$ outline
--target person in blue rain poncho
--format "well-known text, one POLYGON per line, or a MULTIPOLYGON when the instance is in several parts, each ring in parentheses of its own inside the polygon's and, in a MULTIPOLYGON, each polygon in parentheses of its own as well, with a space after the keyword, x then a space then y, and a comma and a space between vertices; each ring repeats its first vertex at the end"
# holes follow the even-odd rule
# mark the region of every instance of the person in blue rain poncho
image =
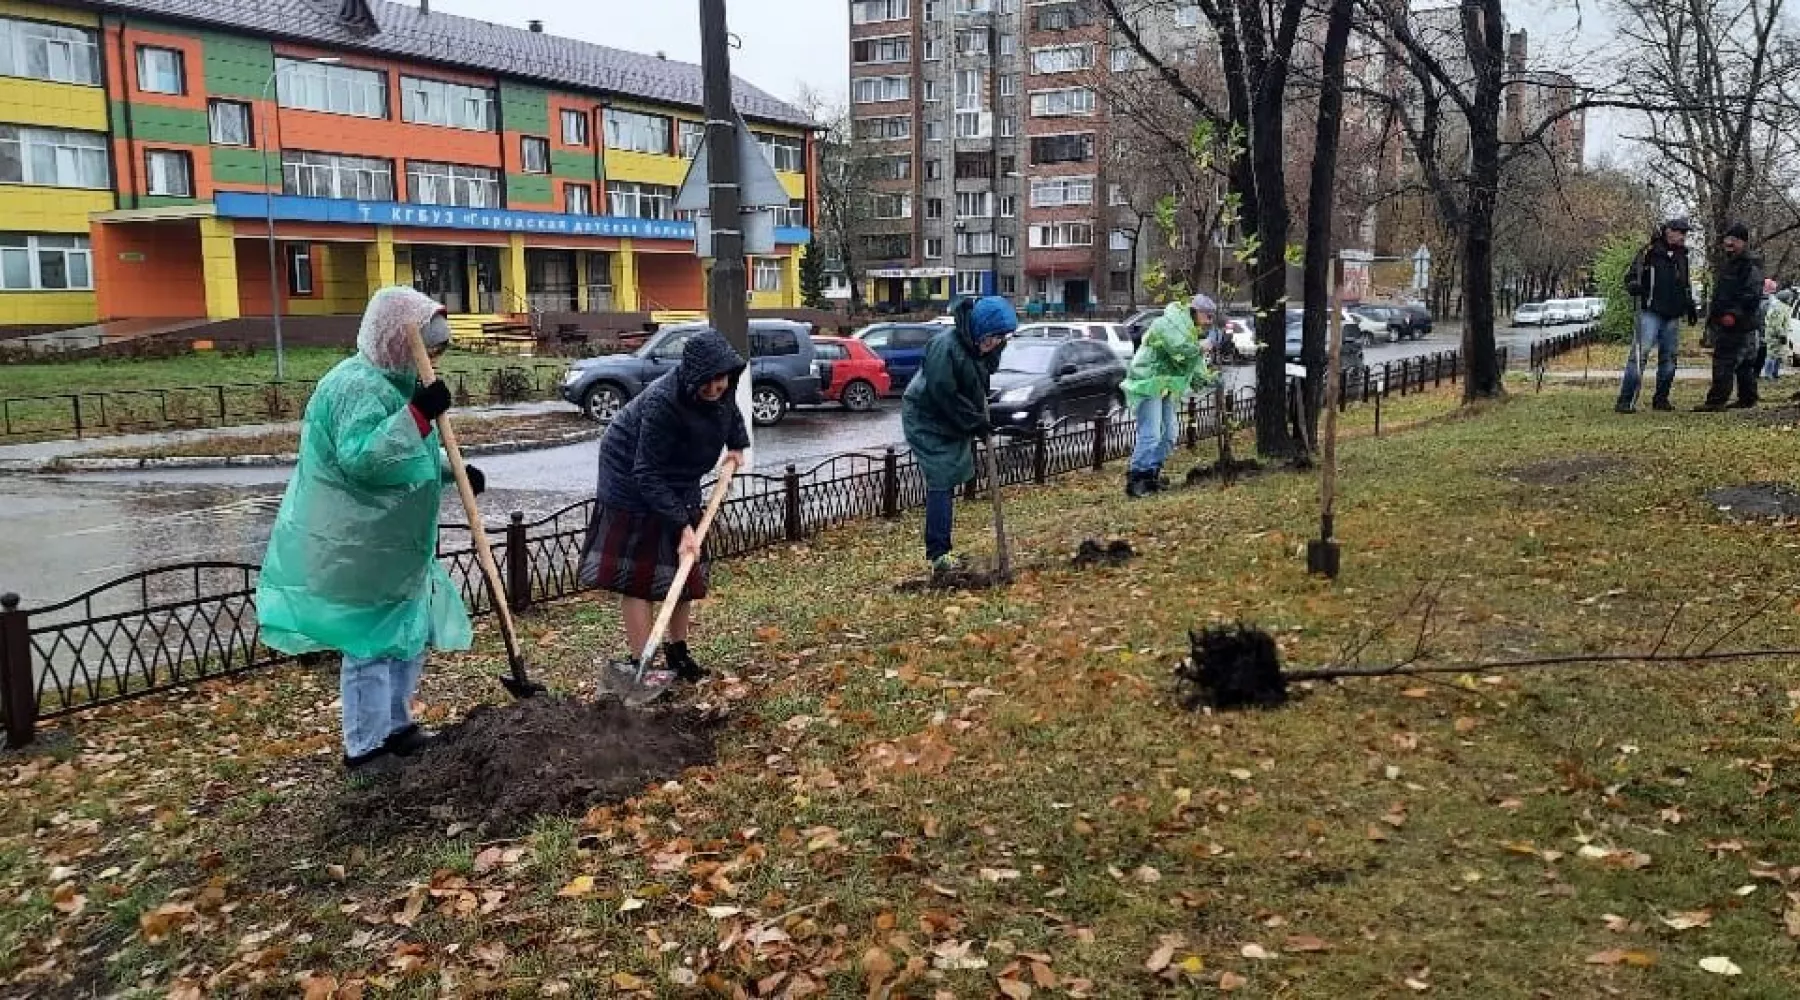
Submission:
MULTIPOLYGON (((256 592, 262 643, 289 654, 339 651, 344 764, 353 771, 418 752, 432 737, 412 720, 410 705, 429 649, 464 650, 471 646, 471 621, 457 588, 435 556, 441 495, 450 477, 433 421, 451 407, 451 393, 441 379, 422 386, 413 367, 411 340, 416 330, 434 355, 448 348, 450 336, 441 305, 410 287, 389 287, 372 296, 361 322, 356 354, 335 366, 317 385, 303 416, 299 459, 275 522, 256 592)), ((486 485, 482 473, 471 465, 467 471, 477 493, 486 485)))

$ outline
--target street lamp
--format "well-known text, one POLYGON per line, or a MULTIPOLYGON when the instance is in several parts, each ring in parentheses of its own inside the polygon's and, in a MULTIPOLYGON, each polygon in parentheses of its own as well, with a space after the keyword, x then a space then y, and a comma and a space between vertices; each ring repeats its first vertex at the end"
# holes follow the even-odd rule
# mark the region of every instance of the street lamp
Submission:
MULTIPOLYGON (((275 220, 273 210, 273 189, 271 185, 269 163, 271 134, 278 119, 278 109, 270 113, 270 121, 262 131, 262 141, 260 145, 265 193, 265 213, 267 217, 267 239, 273 332, 275 351, 275 375, 277 382, 285 379, 285 364, 281 320, 281 298, 275 220)), ((278 57, 275 68, 268 77, 262 91, 262 102, 269 105, 271 90, 283 67, 278 57)), ((300 61, 317 65, 336 65, 342 61, 336 57, 319 57, 300 61)))

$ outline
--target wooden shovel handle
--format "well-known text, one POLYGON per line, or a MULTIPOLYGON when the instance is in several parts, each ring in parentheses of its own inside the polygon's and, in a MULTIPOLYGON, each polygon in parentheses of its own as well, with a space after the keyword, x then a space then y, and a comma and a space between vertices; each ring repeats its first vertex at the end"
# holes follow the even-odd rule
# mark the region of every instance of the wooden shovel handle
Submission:
MULTIPOLYGON (((640 672, 650 661, 669 625, 686 582, 696 562, 694 556, 683 556, 638 662, 640 672)), ((707 534, 738 470, 738 461, 729 457, 725 462, 696 532, 699 543, 703 545, 707 534)))

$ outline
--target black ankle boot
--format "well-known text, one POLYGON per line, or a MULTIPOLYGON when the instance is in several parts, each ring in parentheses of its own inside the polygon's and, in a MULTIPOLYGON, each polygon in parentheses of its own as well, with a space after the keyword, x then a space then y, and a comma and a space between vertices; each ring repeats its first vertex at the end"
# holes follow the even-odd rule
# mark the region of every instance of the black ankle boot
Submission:
POLYGON ((1141 498, 1148 495, 1152 490, 1151 481, 1142 474, 1134 472, 1128 472, 1126 491, 1127 497, 1133 499, 1141 498))
POLYGON ((685 683, 695 683, 705 678, 709 672, 701 665, 693 659, 685 642, 669 642, 664 645, 665 662, 675 673, 678 680, 685 683))

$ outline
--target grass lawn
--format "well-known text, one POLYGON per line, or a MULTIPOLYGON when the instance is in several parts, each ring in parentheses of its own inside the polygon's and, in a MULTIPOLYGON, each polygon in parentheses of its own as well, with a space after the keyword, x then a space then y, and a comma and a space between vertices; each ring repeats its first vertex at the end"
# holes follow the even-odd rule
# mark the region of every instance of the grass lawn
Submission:
MULTIPOLYGON (((1624 369, 1631 347, 1626 343, 1595 343, 1588 348, 1571 351, 1551 360, 1548 366, 1549 370, 1562 372, 1587 370, 1616 372, 1624 369)), ((1707 367, 1710 363, 1710 352, 1700 347, 1701 327, 1682 324, 1680 331, 1680 342, 1678 355, 1681 365, 1707 367)), ((1645 362, 1645 367, 1653 371, 1656 364, 1656 355, 1653 348, 1645 362)))
MULTIPOLYGON (((1244 619, 1275 632, 1290 665, 1323 665, 1388 625, 1361 657, 1474 663, 1487 658, 1706 644, 1754 608, 1769 607, 1723 643, 1795 646, 1795 538, 1788 528, 1728 523, 1703 497, 1706 489, 1800 474, 1793 423, 1685 413, 1616 418, 1608 392, 1549 388, 1463 417, 1438 394, 1397 400, 1389 418, 1412 429, 1374 441, 1351 413, 1340 481, 1345 573, 1335 585, 1306 577, 1299 550, 1316 525, 1316 480, 1289 474, 1124 503, 1117 470, 1009 494, 1008 523, 1029 572, 1011 588, 971 595, 899 595, 891 584, 918 571, 918 518, 859 525, 717 568, 698 652, 732 675, 704 696, 733 710, 714 765, 582 817, 540 819, 512 840, 467 829, 447 814, 438 828, 388 839, 340 836, 334 670, 292 667, 86 715, 51 755, 0 759, 0 980, 37 993, 400 995, 1048 996, 1791 998, 1800 979, 1800 717, 1793 662, 1468 674, 1323 684, 1286 709, 1229 715, 1188 714, 1173 705, 1168 674, 1192 627, 1244 619), (1082 537, 1127 537, 1140 555, 1125 569, 1072 570, 1065 560, 1082 537), (1437 594, 1428 623, 1401 615, 1422 591, 1437 594)), ((528 656, 555 688, 583 692, 595 657, 619 652, 616 614, 586 598, 528 614, 528 656)), ((498 699, 496 638, 486 623, 477 654, 439 659, 421 693, 434 720, 498 699)), ((962 504, 958 530, 968 549, 985 552, 985 504, 962 504)))
MULTIPOLYGON (((0 397, 20 397, 69 393, 260 383, 274 380, 274 352, 261 351, 249 356, 202 352, 174 358, 142 360, 88 360, 64 363, 0 365, 0 397)), ((566 361, 451 352, 440 366, 446 374, 487 372, 509 366, 566 368, 566 361)), ((323 348, 297 348, 286 351, 287 378, 296 381, 315 381, 352 351, 323 348)))

